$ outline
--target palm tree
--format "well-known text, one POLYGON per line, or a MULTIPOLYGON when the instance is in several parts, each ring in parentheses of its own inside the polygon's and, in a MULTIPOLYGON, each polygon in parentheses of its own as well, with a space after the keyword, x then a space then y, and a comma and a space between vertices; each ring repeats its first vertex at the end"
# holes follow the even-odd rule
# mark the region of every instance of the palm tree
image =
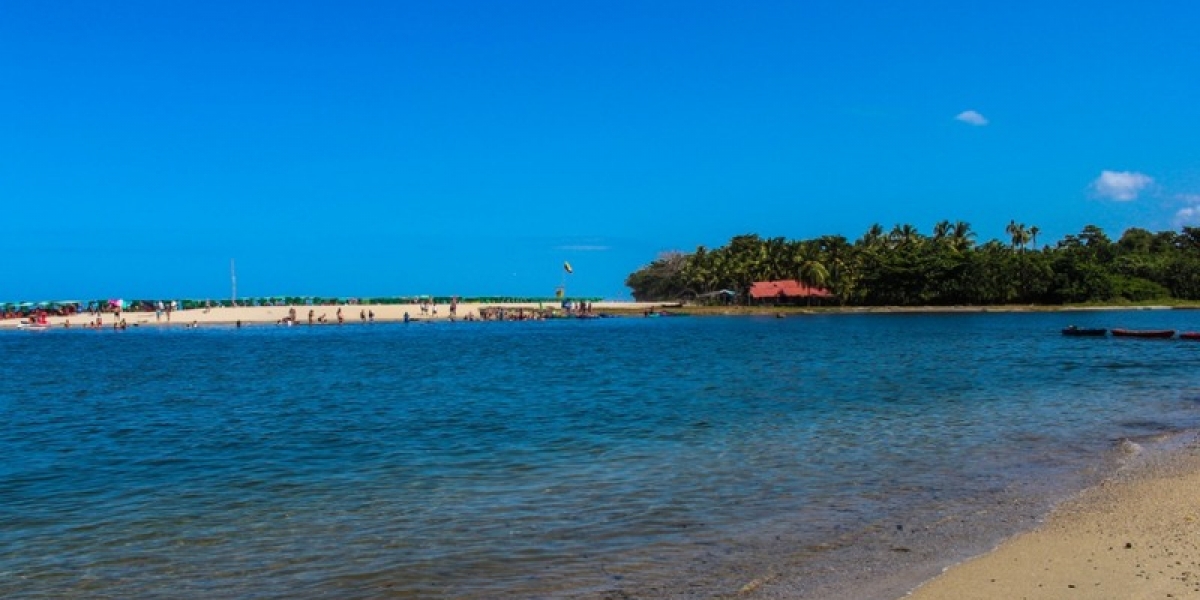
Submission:
POLYGON ((1006 228, 1006 232, 1011 236, 1013 250, 1019 246, 1024 250, 1030 239, 1030 235, 1029 231, 1023 223, 1016 223, 1015 220, 1010 220, 1010 224, 1006 228))
POLYGON ((854 270, 849 262, 853 255, 854 248, 843 236, 831 235, 821 236, 818 241, 823 258, 823 263, 828 265, 830 273, 829 283, 832 291, 840 302, 844 303, 847 296, 852 291, 855 278, 854 270))
POLYGON ((952 230, 952 226, 949 220, 942 220, 935 225, 932 233, 934 241, 940 242, 947 239, 952 230))
MULTIPOLYGON (((813 240, 793 242, 790 246, 790 263, 794 266, 797 280, 811 287, 825 287, 829 279, 829 271, 821 260, 821 240, 813 240)), ((808 297, 809 303, 812 297, 808 297)))
POLYGON ((950 235, 953 241, 953 245, 957 251, 964 251, 971 246, 975 237, 975 233, 971 231, 971 227, 969 223, 964 221, 958 221, 953 225, 953 230, 950 235))
POLYGON ((912 245, 919 241, 921 237, 916 227, 910 224, 899 225, 898 223, 889 234, 889 240, 893 247, 904 245, 912 245))
POLYGON ((711 291, 714 284, 714 273, 712 267, 712 256, 702 244, 689 258, 683 272, 684 283, 698 293, 706 293, 711 291))
POLYGON ((1032 244, 1036 251, 1038 246, 1037 241, 1037 237, 1040 232, 1040 228, 1036 225, 1029 228, 1029 233, 1032 239, 1032 244))
POLYGON ((788 265, 789 258, 788 241, 782 237, 776 237, 765 241, 763 249, 765 262, 764 271, 767 280, 777 280, 785 278, 790 272, 788 265))
POLYGON ((829 272, 820 259, 820 245, 816 242, 811 241, 799 243, 794 260, 797 266, 798 279, 808 285, 818 287, 825 287, 829 279, 829 272))
POLYGON ((733 237, 727 247, 729 273, 739 292, 744 293, 749 289, 752 282, 762 280, 767 264, 765 252, 766 246, 763 240, 756 234, 746 234, 733 237))
POLYGON ((879 224, 875 222, 868 230, 858 241, 859 244, 869 249, 877 249, 884 241, 884 232, 883 227, 879 224))

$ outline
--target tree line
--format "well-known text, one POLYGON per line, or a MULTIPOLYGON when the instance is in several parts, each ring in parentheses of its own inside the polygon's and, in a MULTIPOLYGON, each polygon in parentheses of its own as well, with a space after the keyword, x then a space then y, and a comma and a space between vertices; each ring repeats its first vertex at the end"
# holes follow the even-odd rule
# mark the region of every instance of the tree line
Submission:
POLYGON ((731 290, 742 303, 754 281, 793 279, 830 290, 839 304, 854 306, 907 306, 1041 304, 1166 300, 1200 300, 1200 227, 1185 227, 1179 232, 1129 228, 1115 243, 1098 227, 1091 224, 1051 245, 1038 246, 1039 228, 1012 221, 1006 228, 1010 243, 992 240, 979 245, 969 223, 943 221, 936 224, 931 235, 921 234, 914 225, 897 225, 887 232, 877 223, 854 242, 835 234, 800 241, 746 234, 733 237, 727 245, 712 250, 701 246, 691 253, 669 252, 629 275, 625 282, 638 301, 661 301, 701 297, 722 290, 731 290))

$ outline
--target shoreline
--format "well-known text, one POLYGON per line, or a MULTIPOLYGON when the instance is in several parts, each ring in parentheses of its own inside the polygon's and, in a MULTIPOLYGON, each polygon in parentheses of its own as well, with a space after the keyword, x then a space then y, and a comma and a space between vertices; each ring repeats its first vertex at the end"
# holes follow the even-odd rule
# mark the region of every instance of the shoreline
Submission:
MULTIPOLYGON (((312 324, 337 325, 336 314, 340 308, 346 325, 365 323, 361 313, 373 312, 376 323, 403 322, 406 312, 413 321, 452 321, 449 304, 436 305, 436 314, 431 307, 423 313, 421 304, 369 304, 253 306, 199 308, 173 311, 169 317, 165 312, 160 319, 152 311, 122 312, 121 317, 132 327, 177 327, 191 325, 233 325, 239 322, 246 324, 276 324, 289 315, 290 309, 295 308, 298 325, 308 325, 308 312, 313 311, 315 320, 324 315, 326 322, 312 324)), ((554 308, 553 304, 525 303, 459 303, 455 319, 479 318, 482 308, 501 307, 507 310, 538 310, 554 308)), ((663 303, 597 302, 591 304, 595 313, 613 312, 623 315, 635 315, 644 311, 664 307, 663 303)), ((68 316, 48 316, 47 321, 52 328, 61 329, 68 320, 71 328, 84 328, 97 317, 85 311, 68 316)), ((11 318, 0 320, 0 329, 16 329, 26 319, 11 318)), ((103 328, 111 329, 117 319, 114 312, 100 313, 103 328)))
MULTIPOLYGON (((1156 433, 1136 437, 1103 436, 1104 451, 1089 452, 1088 477, 1060 487, 1061 494, 1026 494, 1030 486, 1022 485, 988 488, 985 494, 928 510, 888 512, 818 544, 808 544, 803 536, 788 536, 787 530, 761 530, 763 540, 779 532, 770 559, 747 568, 745 563, 715 570, 711 564, 689 575, 693 581, 710 575, 713 588, 724 588, 731 594, 751 599, 852 597, 885 600, 904 598, 1005 598, 1022 596, 1006 583, 1036 578, 1060 556, 1084 555, 1095 545, 1076 541, 1014 569, 1003 560, 994 560, 962 588, 939 592, 940 581, 978 561, 985 561, 1011 543, 1049 527, 1062 511, 1099 490, 1114 489, 1114 483, 1164 474, 1163 465, 1200 475, 1200 443, 1192 430, 1174 428, 1169 435, 1158 428, 1156 433), (1189 467, 1184 462, 1190 454, 1194 460, 1189 467), (1146 444, 1143 452, 1135 442, 1146 444)), ((155 313, 125 313, 150 322, 148 334, 186 325, 180 316, 190 311, 176 311, 173 322, 153 323, 155 313)), ((1066 582, 1076 588, 1047 587, 1052 591, 1042 597, 1031 591, 1026 597, 1060 598, 1066 593, 1081 593, 1083 597, 1130 597, 1110 594, 1090 595, 1080 583, 1066 582)), ((378 305, 342 305, 349 325, 358 325, 358 310, 370 308, 381 315, 378 305)), ((1194 402, 1195 389, 1187 385, 1194 378, 1181 370, 1182 377, 1168 382, 1185 384, 1180 392, 1185 401, 1194 402)), ((227 308, 237 312, 256 310, 286 315, 288 306, 227 308)), ((210 310, 211 323, 232 334, 232 322, 219 321, 218 309, 210 310)), ((1023 480, 1034 485, 1063 483, 1055 478, 1027 477, 1023 480)), ((1069 565, 1068 574, 1088 574, 1093 564, 1069 565)), ((1176 511, 1150 504, 1133 515, 1176 511)), ((1179 514, 1200 518, 1200 506, 1192 506, 1179 514)), ((947 487, 951 495, 972 490, 970 485, 947 487)), ((333 315, 338 305, 312 307, 333 315)), ((1152 542, 1120 542, 1136 544, 1136 549, 1160 545, 1152 542)), ((271 334, 271 328, 262 326, 274 320, 258 322, 259 331, 271 334)), ((674 589, 684 589, 690 578, 681 578, 674 589)), ((1200 480, 1185 485, 1185 490, 1200 487, 1200 480)), ((1132 497, 1136 502, 1147 493, 1136 490, 1132 497)), ((1181 529, 1174 526, 1159 536, 1168 536, 1181 529)), ((307 313, 307 307, 297 307, 298 317, 307 313)), ((448 318, 443 304, 439 321, 448 318)), ((1143 565, 1155 562, 1153 557, 1138 562, 1143 565)), ((827 319, 825 324, 836 327, 837 320, 827 319)), ((465 314, 468 304, 462 304, 458 314, 465 314)), ((1130 520, 1122 516, 1114 522, 1123 524, 1130 520)), ((106 315, 105 327, 111 328, 110 315, 106 315)), ((1149 368, 1162 368, 1157 362, 1150 362, 1149 368)), ((597 312, 607 308, 596 302, 597 312)))
POLYGON ((1190 429, 1161 434, 1135 441, 1129 438, 1116 439, 1110 455, 1077 473, 1077 481, 1056 494, 1012 490, 975 499, 930 521, 887 520, 898 515, 887 515, 829 544, 781 548, 782 554, 792 556, 735 582, 728 588, 739 597, 763 600, 846 598, 878 600, 1058 600, 1065 598, 1178 598, 1200 596, 1200 493, 1200 431, 1190 429), (807 561, 823 554, 815 566, 807 561))
POLYGON ((1080 312, 1131 311, 1198 310, 1200 306, 1186 305, 1131 305, 1061 306, 1039 305, 939 306, 829 306, 825 307, 817 306, 682 306, 674 305, 672 310, 692 315, 730 316, 749 315, 772 316, 778 314, 787 316, 863 314, 943 314, 1010 313, 1057 313, 1080 312))
POLYGON ((994 599, 1020 598, 1053 600, 1067 596, 1092 598, 1189 597, 1200 593, 1200 496, 1194 492, 1200 488, 1200 434, 1190 431, 1164 443, 1166 447, 1146 451, 1131 441, 1121 443, 1132 455, 1128 461, 1095 485, 1089 486, 1056 505, 1034 528, 1013 535, 987 552, 949 566, 902 597, 907 600, 994 599))
MULTIPOLYGON (((640 316, 645 310, 660 310, 690 316, 759 316, 792 317, 831 315, 894 314, 1055 313, 1117 311, 1198 310, 1200 306, 1182 305, 1178 306, 1164 305, 1044 306, 1038 305, 878 307, 730 306, 702 306, 682 305, 677 302, 650 302, 613 301, 592 303, 593 312, 617 316, 640 316)), ((150 311, 120 313, 130 326, 232 325, 240 321, 245 324, 274 324, 287 316, 291 305, 277 306, 252 306, 200 308, 174 311, 168 320, 165 313, 160 320, 150 311)), ((298 326, 307 324, 307 312, 313 309, 315 318, 324 315, 328 324, 336 325, 336 312, 341 307, 346 324, 361 323, 360 312, 371 311, 375 312, 375 322, 403 322, 405 312, 413 321, 450 321, 449 305, 437 305, 437 314, 421 312, 421 304, 373 304, 295 305, 298 326)), ((478 317, 482 308, 493 307, 515 310, 561 310, 551 304, 531 302, 521 303, 497 303, 465 302, 459 304, 456 318, 478 317)), ((67 316, 48 316, 48 323, 53 328, 61 328, 68 320, 71 327, 85 327, 96 316, 85 312, 67 316)), ((0 329, 15 329, 26 319, 9 318, 0 320, 0 329)), ((104 327, 112 327, 115 314, 111 312, 101 313, 104 327)))

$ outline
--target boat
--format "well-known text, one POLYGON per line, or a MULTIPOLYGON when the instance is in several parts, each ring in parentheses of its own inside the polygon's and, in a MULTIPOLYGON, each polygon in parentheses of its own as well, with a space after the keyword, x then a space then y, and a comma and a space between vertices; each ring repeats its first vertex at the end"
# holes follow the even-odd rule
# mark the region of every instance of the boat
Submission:
POLYGON ((1107 329, 1101 328, 1082 328, 1072 325, 1062 329, 1062 334, 1066 336, 1093 337, 1101 337, 1107 335, 1107 329))
POLYGON ((1114 337, 1127 337, 1150 338, 1164 339, 1171 338, 1175 335, 1175 330, 1136 330, 1115 328, 1111 330, 1114 337))
POLYGON ((23 323, 25 322, 17 324, 19 330, 29 331, 33 332, 38 331, 44 331, 50 329, 50 325, 43 323, 23 323))
POLYGON ((1182 332, 1178 335, 1180 339, 1189 340, 1193 340, 1200 341, 1200 332, 1192 331, 1187 332, 1182 332))
POLYGON ((660 317, 677 317, 686 316, 686 313, 671 312, 663 311, 659 310, 659 311, 648 310, 643 313, 645 317, 655 318, 660 317))

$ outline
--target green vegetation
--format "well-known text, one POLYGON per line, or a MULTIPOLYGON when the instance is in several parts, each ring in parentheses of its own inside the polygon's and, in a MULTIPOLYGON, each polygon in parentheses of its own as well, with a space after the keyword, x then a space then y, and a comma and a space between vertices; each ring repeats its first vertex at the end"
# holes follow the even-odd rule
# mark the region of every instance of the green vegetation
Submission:
POLYGON ((733 290, 735 303, 745 303, 751 282, 790 278, 831 290, 838 304, 852 306, 940 306, 971 305, 1177 302, 1200 300, 1200 227, 1183 227, 1181 233, 1130 228, 1115 243, 1098 227, 1090 225, 1050 246, 1037 249, 1039 229, 1011 221, 1006 229, 1011 243, 993 240, 977 245, 969 223, 942 221, 926 237, 911 225, 896 225, 889 233, 876 224, 855 242, 833 235, 808 240, 764 239, 754 234, 736 236, 726 246, 712 250, 700 247, 693 253, 667 253, 627 277, 626 283, 638 301, 701 300, 720 290, 733 290))

